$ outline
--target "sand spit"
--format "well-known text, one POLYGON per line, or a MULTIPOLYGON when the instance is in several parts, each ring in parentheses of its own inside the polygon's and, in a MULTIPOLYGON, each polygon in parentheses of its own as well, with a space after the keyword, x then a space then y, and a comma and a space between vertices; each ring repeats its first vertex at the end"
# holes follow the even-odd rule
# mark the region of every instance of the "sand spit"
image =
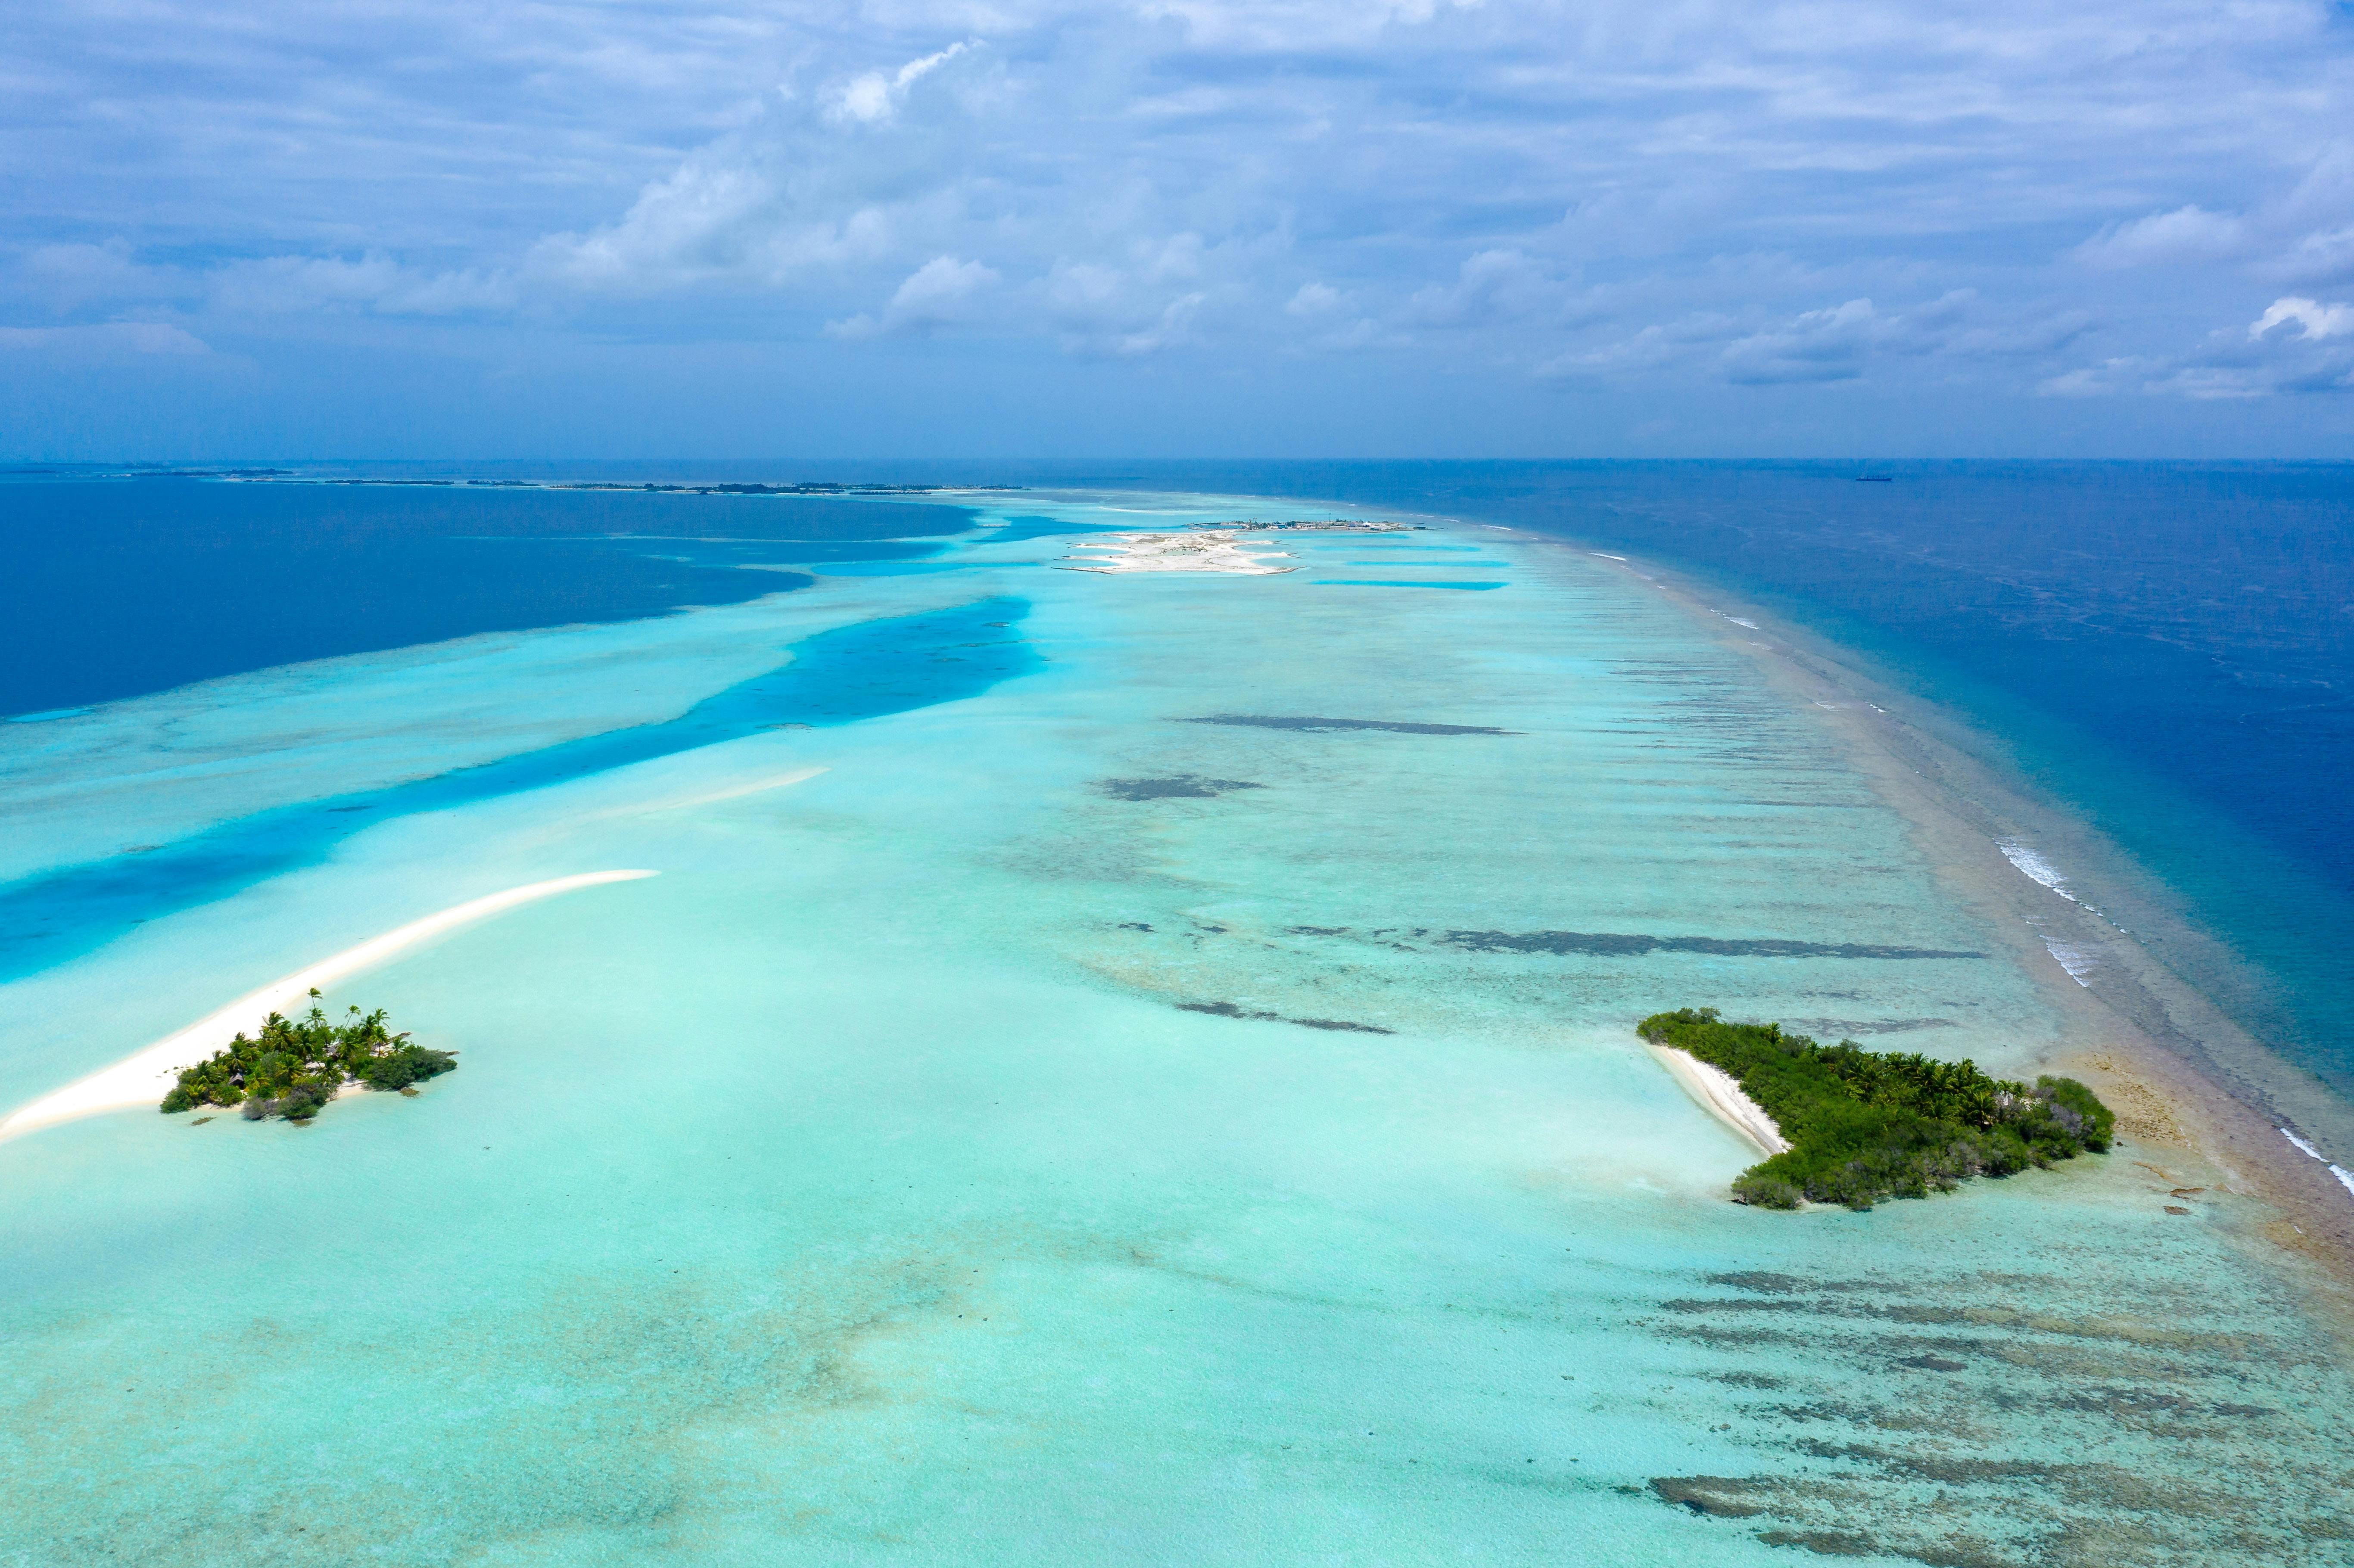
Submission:
POLYGON ((1108 573, 1150 572, 1189 572, 1241 575, 1271 575, 1296 570, 1297 567, 1266 565, 1270 560, 1289 558, 1285 551, 1246 550, 1239 546, 1235 530, 1225 528, 1179 533, 1122 534, 1110 540, 1074 545, 1074 551, 1113 551, 1113 555, 1073 555, 1066 558, 1065 569, 1108 573))
POLYGON ((1221 524, 1197 524, 1189 525, 1194 528, 1243 532, 1285 532, 1288 531, 1379 534, 1425 531, 1425 525, 1382 521, 1326 519, 1320 520, 1257 521, 1236 521, 1221 524))
POLYGON ((1649 1047, 1694 1100, 1767 1156, 1786 1151, 1792 1146, 1780 1134, 1777 1125, 1741 1087, 1737 1080, 1722 1070, 1678 1048, 1655 1044, 1649 1047))
POLYGON ((311 991, 385 961, 409 948, 472 922, 495 916, 522 905, 585 887, 655 876, 651 870, 616 870, 579 874, 527 885, 463 903, 392 930, 275 981, 117 1063, 25 1106, 0 1123, 0 1140, 60 1123, 118 1109, 155 1107, 174 1085, 177 1072, 225 1047, 238 1033, 255 1033, 270 1012, 291 1012, 311 991))

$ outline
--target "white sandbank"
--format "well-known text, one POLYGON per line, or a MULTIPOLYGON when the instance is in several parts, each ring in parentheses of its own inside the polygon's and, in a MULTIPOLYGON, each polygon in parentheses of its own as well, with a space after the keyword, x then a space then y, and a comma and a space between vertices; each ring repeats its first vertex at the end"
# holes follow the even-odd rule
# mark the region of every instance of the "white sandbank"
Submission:
POLYGON ((1654 1044, 1649 1047, 1691 1097, 1766 1154, 1776 1154, 1791 1148, 1773 1119, 1743 1091, 1736 1078, 1680 1049, 1654 1044))
POLYGON ((617 870, 578 874, 523 885, 463 903, 394 929, 277 980, 115 1064, 30 1103, 0 1122, 0 1139, 92 1115, 130 1107, 155 1107, 173 1086, 178 1071, 215 1054, 239 1033, 255 1033, 270 1012, 291 1013, 314 988, 321 988, 390 959, 403 950, 465 925, 532 902, 585 887, 655 876, 652 870, 617 870))
POLYGON ((1191 530, 1182 533, 1118 535, 1116 544, 1108 541, 1074 544, 1073 550, 1116 551, 1111 556, 1069 555, 1065 569, 1106 573, 1178 572, 1270 575, 1296 570, 1296 567, 1265 565, 1268 560, 1288 558, 1287 552, 1245 550, 1234 530, 1191 530))
POLYGON ((587 820, 594 821, 641 815, 723 802, 795 785, 831 771, 826 766, 810 766, 709 792, 658 799, 599 811, 587 820))

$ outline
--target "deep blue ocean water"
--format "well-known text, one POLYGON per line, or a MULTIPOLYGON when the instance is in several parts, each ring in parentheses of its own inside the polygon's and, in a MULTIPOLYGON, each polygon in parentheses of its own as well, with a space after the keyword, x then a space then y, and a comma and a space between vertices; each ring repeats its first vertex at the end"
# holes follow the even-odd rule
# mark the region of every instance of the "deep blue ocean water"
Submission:
POLYGON ((808 577, 735 569, 748 565, 903 561, 929 553, 922 539, 969 527, 969 514, 936 506, 844 500, 425 485, 225 483, 187 477, 70 479, 51 473, 0 481, 1 716, 38 713, 121 698, 256 668, 435 641, 479 632, 634 620, 690 605, 732 604, 809 582, 808 577))

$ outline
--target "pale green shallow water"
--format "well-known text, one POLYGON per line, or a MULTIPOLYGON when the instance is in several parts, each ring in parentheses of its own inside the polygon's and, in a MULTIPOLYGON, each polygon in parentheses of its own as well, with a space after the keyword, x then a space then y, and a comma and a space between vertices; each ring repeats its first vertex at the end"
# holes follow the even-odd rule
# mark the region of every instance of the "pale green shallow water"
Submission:
MULTIPOLYGON (((123 1113, 1 1144, 0 1563, 1776 1563, 1826 1551, 1955 1563, 2347 1562, 2349 1379, 2284 1282, 2230 1243, 2231 1204, 2166 1216, 2131 1152, 1870 1213, 1758 1214, 1723 1197, 1750 1155, 1656 1068, 1628 1027, 1653 1009, 1699 1001, 1829 1031, 1935 1019, 1903 1040, 2014 1070, 2061 1043, 2031 980, 2000 959, 1480 952, 1447 932, 1616 932, 1997 953, 1822 730, 1662 597, 1570 551, 1470 530, 1504 591, 1373 590, 1289 577, 1108 577, 1023 567, 860 580, 711 614, 299 669, 125 705, 104 742, 23 767, 58 845, 105 832, 74 770, 122 779, 156 735, 198 751, 132 792, 159 821, 205 821, 229 759, 283 746, 307 777, 361 783, 497 741, 674 712, 762 665, 745 647, 859 617, 1021 593, 1043 669, 973 699, 831 730, 780 732, 361 834, 337 857, 0 991, 0 1079, 10 1105, 119 1055, 260 982, 465 896, 570 872, 643 865, 663 874, 527 907, 398 960, 330 1000, 379 1003, 465 1065, 418 1098, 339 1102, 311 1129, 123 1113), (1173 722, 1234 713, 1497 726, 1511 736, 1321 732, 1173 722), (1119 800, 1097 783, 1186 775, 1261 785, 1205 799, 1119 800), (831 771, 796 787, 684 810, 660 803, 811 764, 831 771), (1183 1011, 1179 1002, 1374 1027, 1380 1033, 1183 1011)), ((1051 537, 959 557, 1038 563, 1063 553, 1051 537)))

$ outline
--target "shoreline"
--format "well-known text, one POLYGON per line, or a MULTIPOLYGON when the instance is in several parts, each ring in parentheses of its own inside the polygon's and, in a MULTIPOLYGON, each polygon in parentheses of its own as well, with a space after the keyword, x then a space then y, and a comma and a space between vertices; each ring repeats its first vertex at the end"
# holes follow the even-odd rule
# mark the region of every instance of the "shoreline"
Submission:
POLYGON ((1175 572, 1235 575, 1277 575, 1300 569, 1298 566, 1271 566, 1263 562, 1293 559, 1287 551, 1245 549, 1235 529, 1196 529, 1182 532, 1119 534, 1110 540, 1074 543, 1072 551, 1115 551, 1111 556, 1068 555, 1056 564, 1064 569, 1107 574, 1175 572))
MULTIPOLYGON (((1882 799, 1906 821, 1936 874, 1982 917, 2064 1025, 2062 1044, 2038 1065, 2083 1078, 2117 1112, 2120 1152, 2148 1154, 2154 1198, 2194 1180, 2224 1195, 2257 1198, 2277 1216, 2230 1229, 2319 1268, 2335 1288, 2322 1290, 2342 1328, 2354 1331, 2354 1190, 2342 1187, 2330 1164, 2291 1141, 2296 1118, 2268 1088, 2314 1085, 2311 1077, 2252 1037, 2202 992, 2169 969, 2081 895, 2054 885, 2017 857, 2043 837, 2091 846, 2099 832, 1939 731, 1976 734, 1965 717, 1896 687, 1859 653, 1742 599, 1737 589, 1564 538, 1486 524, 1625 573, 1651 587, 1745 655, 1801 708, 1833 733, 1882 799)), ((2120 848, 2101 842, 2093 874, 2067 881, 2080 890, 2113 863, 2155 884, 2158 880, 2120 848)), ((2354 1115, 2331 1097, 2317 1114, 2354 1115)))
POLYGON ((1679 1048, 1645 1042, 1649 1049, 1686 1093, 1712 1116, 1743 1138, 1766 1158, 1792 1148, 1770 1116, 1749 1097, 1732 1075, 1679 1048))
POLYGON ((308 992, 386 961, 417 945, 467 925, 533 902, 586 887, 648 878, 660 874, 648 870, 617 870, 578 874, 526 885, 465 902, 392 929, 274 981, 129 1055, 22 1106, 0 1122, 0 1142, 73 1120, 122 1109, 156 1107, 175 1085, 178 1072, 226 1046, 238 1033, 256 1033, 270 1012, 284 1013, 308 997, 308 992))

